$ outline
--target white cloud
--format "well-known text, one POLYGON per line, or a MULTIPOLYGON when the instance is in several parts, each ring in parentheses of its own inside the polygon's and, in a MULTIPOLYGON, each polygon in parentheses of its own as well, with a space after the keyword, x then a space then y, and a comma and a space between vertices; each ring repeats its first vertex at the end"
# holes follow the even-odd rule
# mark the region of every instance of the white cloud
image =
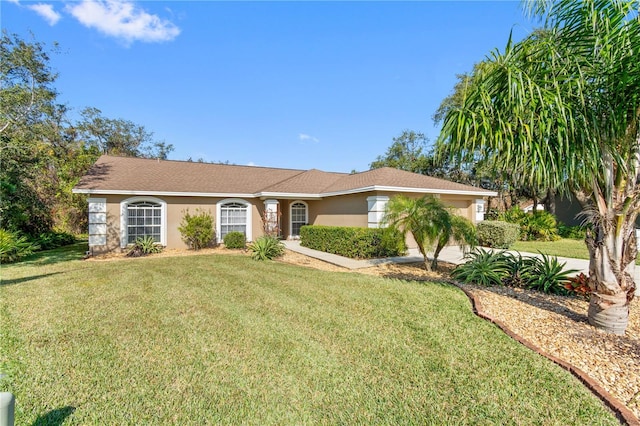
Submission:
POLYGON ((39 3, 38 4, 25 6, 29 9, 34 11, 49 23, 49 25, 53 26, 63 17, 59 13, 54 10, 53 5, 49 4, 39 3))
POLYGON ((319 139, 310 135, 302 133, 301 132, 298 136, 299 140, 303 142, 307 142, 308 141, 316 143, 320 142, 319 141, 319 139))
POLYGON ((13 3, 18 5, 20 4, 19 0, 7 0, 8 2, 13 3))
POLYGON ((170 21, 148 13, 130 1, 104 0, 82 0, 81 2, 68 4, 66 10, 82 24, 90 28, 94 28, 106 35, 121 39, 128 43, 135 41, 155 42, 168 41, 172 40, 180 34, 180 29, 170 21))

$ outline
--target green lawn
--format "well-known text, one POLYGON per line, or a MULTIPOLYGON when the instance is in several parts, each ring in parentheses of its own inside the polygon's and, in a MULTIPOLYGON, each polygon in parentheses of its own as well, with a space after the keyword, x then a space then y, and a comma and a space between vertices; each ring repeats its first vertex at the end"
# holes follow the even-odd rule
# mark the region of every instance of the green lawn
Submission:
MULTIPOLYGON (((518 241, 512 245, 511 250, 515 250, 523 252, 535 253, 540 252, 545 254, 554 256, 575 258, 582 259, 589 259, 588 250, 584 241, 583 240, 567 239, 562 239, 557 241, 518 241)), ((637 258, 636 264, 640 265, 640 258, 637 258)))
POLYGON ((501 424, 590 425, 619 424, 603 404, 570 374, 512 340, 497 328, 473 315, 468 299, 458 289, 442 284, 409 282, 345 273, 329 273, 273 262, 258 263, 244 256, 224 255, 133 259, 109 262, 85 262, 68 250, 64 255, 45 254, 24 264, 3 266, 0 293, 0 367, 7 376, 0 381, 0 390, 13 392, 17 398, 17 424, 129 424, 501 424))
POLYGON ((541 252, 545 254, 556 256, 583 259, 589 259, 588 250, 584 241, 583 240, 567 239, 563 239, 556 241, 517 241, 509 248, 512 250, 533 253, 541 252))

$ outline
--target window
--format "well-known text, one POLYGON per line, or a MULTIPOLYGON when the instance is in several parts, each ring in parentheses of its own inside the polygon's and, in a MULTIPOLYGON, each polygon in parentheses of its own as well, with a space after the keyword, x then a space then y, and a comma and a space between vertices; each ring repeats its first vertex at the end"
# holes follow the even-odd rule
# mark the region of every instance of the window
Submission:
POLYGON ((248 205, 240 202, 229 202, 220 205, 219 220, 220 228, 219 237, 220 241, 224 236, 230 232, 242 232, 249 241, 250 237, 247 232, 248 218, 248 205))
POLYGON ((134 243, 139 238, 151 236, 156 242, 161 243, 162 212, 160 203, 141 201, 139 202, 131 203, 127 205, 127 244, 134 243))
POLYGON ((152 197, 132 197, 121 202, 121 233, 120 246, 124 248, 128 244, 135 243, 137 238, 151 237, 158 243, 166 246, 166 202, 160 199, 152 197))
POLYGON ((298 201, 291 204, 291 236, 296 237, 300 235, 300 228, 308 223, 308 214, 307 205, 302 202, 298 201))

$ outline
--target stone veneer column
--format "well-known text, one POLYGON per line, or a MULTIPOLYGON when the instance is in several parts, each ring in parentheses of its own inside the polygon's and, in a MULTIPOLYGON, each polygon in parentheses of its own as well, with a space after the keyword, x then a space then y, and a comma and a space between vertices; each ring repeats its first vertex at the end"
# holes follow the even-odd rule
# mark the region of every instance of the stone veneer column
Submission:
POLYGON ((103 246, 107 244, 107 219, 106 198, 88 198, 89 221, 89 247, 91 248, 95 246, 103 246))
POLYGON ((368 228, 376 228, 380 227, 386 211, 387 202, 389 201, 389 197, 381 195, 375 195, 367 198, 368 206, 368 228))

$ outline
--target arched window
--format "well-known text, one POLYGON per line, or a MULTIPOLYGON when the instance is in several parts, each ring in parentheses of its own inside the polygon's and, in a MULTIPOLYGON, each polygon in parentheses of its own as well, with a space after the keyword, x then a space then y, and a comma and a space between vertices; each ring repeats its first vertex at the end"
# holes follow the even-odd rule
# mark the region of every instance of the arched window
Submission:
POLYGON ((147 198, 135 197, 121 202, 121 247, 134 243, 139 238, 151 237, 159 244, 166 245, 165 237, 166 219, 166 203, 161 200, 153 198, 147 198))
POLYGON ((220 241, 230 232, 240 232, 244 233, 247 240, 251 242, 251 205, 243 200, 235 199, 223 200, 217 204, 218 210, 217 214, 218 240, 220 241))
POLYGON ((298 237, 300 234, 300 228, 303 226, 308 224, 308 209, 307 204, 301 201, 297 201, 292 203, 290 207, 290 212, 291 230, 290 237, 298 237))

